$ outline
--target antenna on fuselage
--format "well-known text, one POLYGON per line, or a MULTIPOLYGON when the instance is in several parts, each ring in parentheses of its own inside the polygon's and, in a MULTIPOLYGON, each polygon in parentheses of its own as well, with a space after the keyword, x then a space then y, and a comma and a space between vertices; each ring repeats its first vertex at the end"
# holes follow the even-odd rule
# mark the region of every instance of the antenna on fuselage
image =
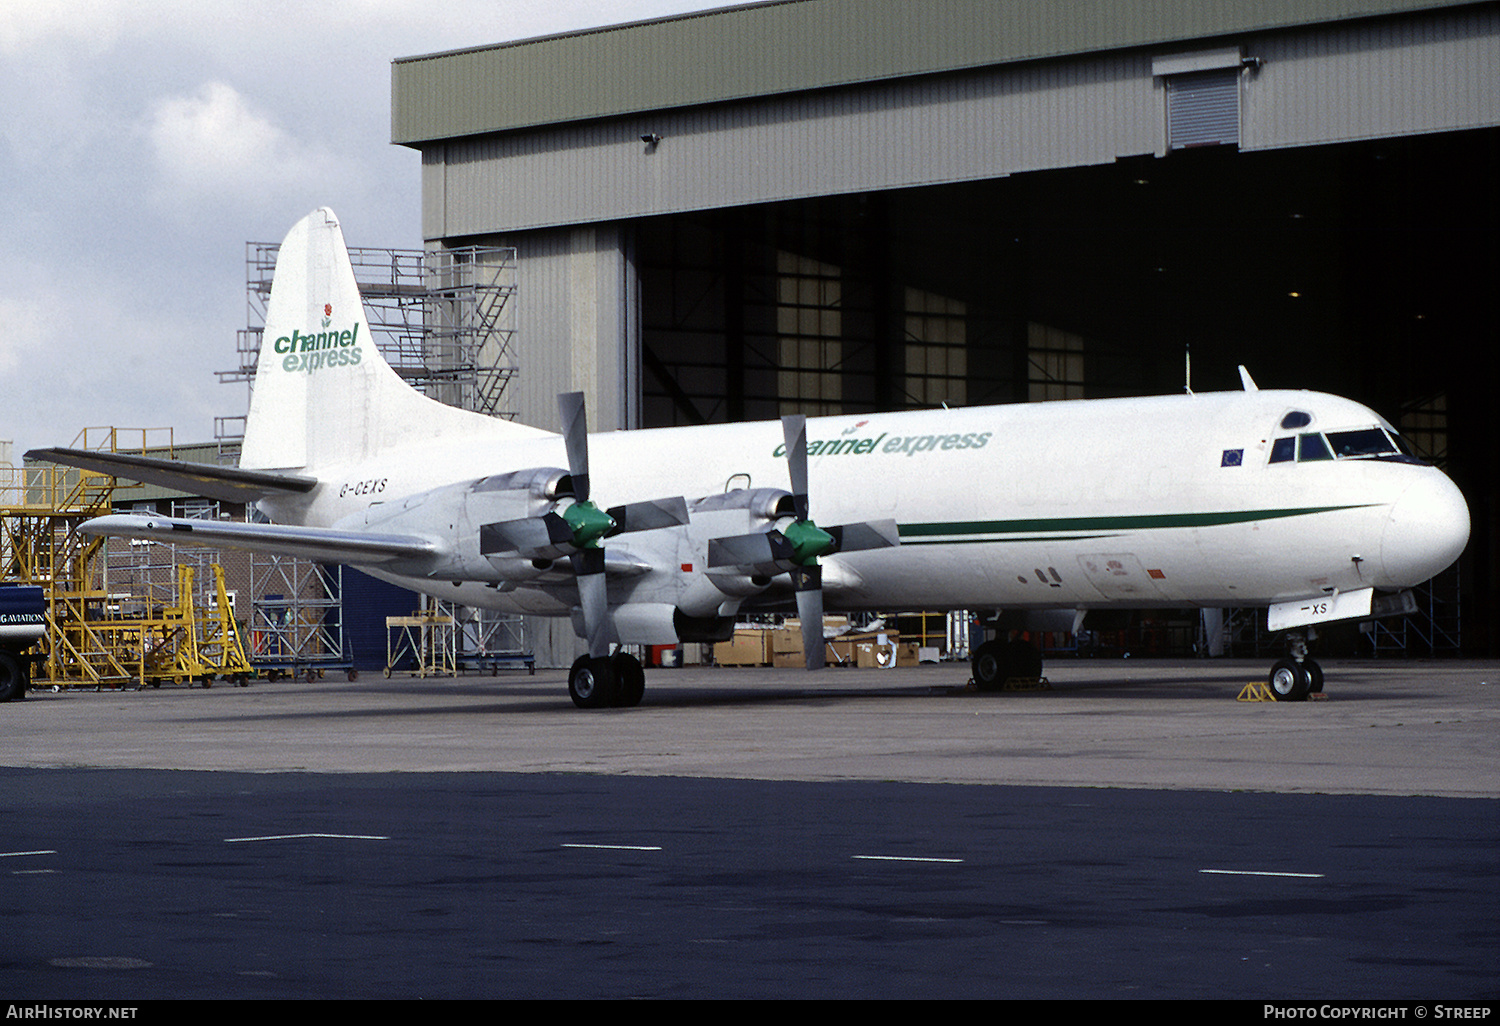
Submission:
POLYGON ((1191 350, 1190 343, 1185 343, 1185 390, 1186 394, 1192 395, 1191 380, 1191 350))
POLYGON ((1258 391, 1258 387, 1244 365, 1239 365, 1238 370, 1241 378, 1243 389, 1248 392, 1258 391))

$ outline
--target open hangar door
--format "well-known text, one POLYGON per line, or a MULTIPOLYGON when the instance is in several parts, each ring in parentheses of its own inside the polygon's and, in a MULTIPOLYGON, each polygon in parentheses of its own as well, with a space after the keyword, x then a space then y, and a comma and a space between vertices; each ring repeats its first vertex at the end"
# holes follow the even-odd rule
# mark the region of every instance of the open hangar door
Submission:
POLYGON ((1237 364, 1245 364, 1262 387, 1305 388, 1345 395, 1378 409, 1453 477, 1468 498, 1475 528, 1459 569, 1464 652, 1500 656, 1496 539, 1500 531, 1500 467, 1490 405, 1500 379, 1500 304, 1493 285, 1500 277, 1500 130, 1483 130, 1259 152, 1217 147, 1122 159, 1111 165, 1019 174, 1003 179, 796 201, 649 219, 634 224, 634 257, 641 285, 641 426, 772 418, 794 410, 812 415, 929 406, 1162 393, 1184 389, 1189 350, 1195 391, 1238 388, 1237 364))

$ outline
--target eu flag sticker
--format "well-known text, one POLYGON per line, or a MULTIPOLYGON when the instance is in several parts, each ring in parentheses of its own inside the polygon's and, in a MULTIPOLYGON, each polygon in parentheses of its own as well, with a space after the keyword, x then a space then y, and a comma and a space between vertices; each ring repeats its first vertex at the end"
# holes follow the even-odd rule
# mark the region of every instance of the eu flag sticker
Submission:
POLYGON ((1242 464, 1243 453, 1242 449, 1223 450, 1221 463, 1221 467, 1236 467, 1242 464))

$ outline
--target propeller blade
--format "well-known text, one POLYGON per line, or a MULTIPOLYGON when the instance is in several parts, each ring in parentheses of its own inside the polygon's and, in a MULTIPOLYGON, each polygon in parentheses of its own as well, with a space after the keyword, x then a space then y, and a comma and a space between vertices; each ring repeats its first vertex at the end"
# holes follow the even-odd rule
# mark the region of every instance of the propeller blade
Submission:
POLYGON ((707 565, 709 569, 732 567, 767 573, 777 573, 787 569, 794 561, 794 548, 779 531, 772 530, 743 535, 711 539, 709 543, 707 565))
POLYGON ((805 665, 808 670, 821 669, 825 664, 825 643, 823 633, 824 612, 821 585, 821 568, 816 565, 795 568, 792 573, 796 601, 801 627, 805 665))
POLYGON ((609 536, 629 532, 651 530, 675 526, 682 526, 689 523, 689 515, 685 499, 679 496, 671 498, 632 503, 609 508, 606 514, 616 522, 616 527, 609 532, 609 536))
POLYGON ((789 469, 796 519, 806 521, 809 517, 808 474, 806 435, 806 418, 801 414, 783 416, 782 421, 786 455, 789 469))
POLYGON ((567 453, 567 458, 576 502, 585 503, 589 497, 589 475, 587 425, 584 392, 571 392, 559 394, 558 403, 561 427, 567 453))
POLYGON ((609 655, 610 631, 604 549, 592 548, 575 553, 572 558, 590 657, 596 659, 604 659, 609 655))
POLYGON ((888 547, 897 547, 900 543, 898 526, 894 520, 885 520, 855 523, 830 527, 824 529, 834 538, 835 546, 833 552, 860 551, 888 547))
POLYGON ((553 511, 542 516, 482 525, 480 529, 480 551, 482 555, 516 553, 531 558, 556 559, 573 551, 574 532, 564 519, 553 511))

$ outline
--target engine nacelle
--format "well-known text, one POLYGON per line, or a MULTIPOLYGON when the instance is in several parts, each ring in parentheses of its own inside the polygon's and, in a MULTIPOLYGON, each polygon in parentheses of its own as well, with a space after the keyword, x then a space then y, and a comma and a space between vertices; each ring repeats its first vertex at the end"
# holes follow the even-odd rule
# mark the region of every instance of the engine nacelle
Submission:
POLYGON ((709 572, 695 578, 678 598, 677 606, 685 615, 696 618, 711 618, 734 615, 743 601, 764 591, 772 583, 772 577, 754 576, 737 573, 717 573, 709 572))
MULTIPOLYGON (((621 644, 670 645, 682 642, 716 642, 730 640, 733 636, 735 617, 691 616, 668 603, 632 603, 610 609, 614 635, 621 644)), ((581 611, 575 607, 572 616, 575 631, 581 638, 586 634, 581 611)))
POLYGON ((542 515, 561 497, 571 496, 571 480, 566 469, 542 467, 495 475, 443 487, 388 503, 376 504, 337 523, 337 527, 439 538, 443 543, 444 553, 415 572, 436 580, 499 582, 534 579, 547 571, 529 561, 508 556, 493 560, 480 554, 478 539, 481 525, 542 515))
POLYGON ((758 489, 736 489, 698 499, 689 505, 690 515, 696 519, 701 515, 709 515, 727 511, 736 511, 749 520, 769 521, 795 515, 792 494, 780 489, 762 488, 758 489))

